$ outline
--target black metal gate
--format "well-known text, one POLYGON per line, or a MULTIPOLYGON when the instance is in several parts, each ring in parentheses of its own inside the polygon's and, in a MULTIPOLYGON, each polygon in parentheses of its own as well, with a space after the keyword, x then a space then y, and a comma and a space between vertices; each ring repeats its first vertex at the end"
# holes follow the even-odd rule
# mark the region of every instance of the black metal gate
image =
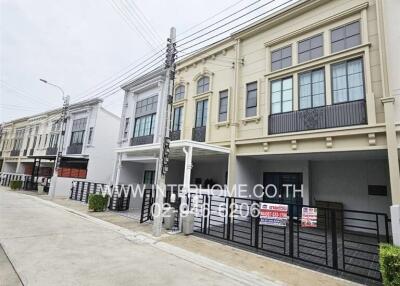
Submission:
POLYGON ((304 205, 288 204, 288 218, 286 226, 277 226, 261 225, 259 213, 261 201, 244 198, 207 195, 202 194, 198 195, 190 194, 188 198, 188 204, 190 209, 195 212, 194 231, 201 234, 226 241, 245 248, 254 250, 260 253, 300 264, 306 266, 318 266, 339 275, 350 274, 377 281, 381 280, 379 268, 379 242, 389 242, 390 238, 389 220, 387 214, 381 213, 351 210, 342 210, 304 205), (317 208, 317 227, 302 227, 302 207, 317 208))

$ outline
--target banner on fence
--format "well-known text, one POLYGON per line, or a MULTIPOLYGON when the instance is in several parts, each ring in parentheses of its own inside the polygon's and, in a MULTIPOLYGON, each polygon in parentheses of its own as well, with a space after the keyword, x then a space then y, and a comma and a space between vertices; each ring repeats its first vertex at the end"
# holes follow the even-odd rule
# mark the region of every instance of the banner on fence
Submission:
POLYGON ((281 204, 265 203, 261 203, 260 208, 260 224, 263 225, 277 226, 281 226, 285 227, 287 223, 288 217, 288 205, 281 204))
POLYGON ((302 211, 301 226, 303 227, 312 228, 316 228, 317 226, 317 208, 302 207, 302 211))

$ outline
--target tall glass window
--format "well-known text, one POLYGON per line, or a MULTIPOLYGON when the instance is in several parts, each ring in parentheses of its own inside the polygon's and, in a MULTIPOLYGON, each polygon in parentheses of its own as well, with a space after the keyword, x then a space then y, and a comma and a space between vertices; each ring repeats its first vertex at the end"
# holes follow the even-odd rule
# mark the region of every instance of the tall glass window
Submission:
POLYGON ((224 90, 219 92, 219 108, 218 121, 221 122, 227 121, 228 105, 228 90, 224 90))
POLYGON ((134 137, 140 137, 144 136, 153 135, 154 134, 155 118, 156 114, 154 113, 155 114, 151 114, 141 117, 135 118, 134 137))
POLYGON ((364 98, 364 92, 363 69, 363 64, 362 59, 351 60, 342 62, 332 65, 332 83, 333 103, 337 103, 350 101, 359 100, 364 98))
POLYGON ((253 82, 246 85, 246 117, 256 116, 257 114, 257 82, 253 82))
POLYGON ((293 107, 293 90, 292 77, 288 77, 290 78, 286 78, 272 81, 271 84, 271 113, 273 114, 292 111, 293 107))
POLYGON ((304 109, 308 108, 317 107, 325 105, 325 82, 324 69, 319 69, 299 74, 299 98, 300 96, 299 105, 300 109, 304 109))
POLYGON ((208 102, 208 101, 206 98, 206 100, 202 100, 197 102, 196 107, 196 116, 195 127, 205 127, 207 123, 208 102))
POLYGON ((182 111, 183 113, 183 107, 181 106, 179 107, 174 108, 174 112, 173 123, 172 130, 175 131, 180 131, 182 127, 182 122, 183 116, 182 111))
POLYGON ((82 145, 83 143, 84 135, 86 126, 87 118, 82 118, 73 121, 72 126, 71 140, 70 145, 82 145))

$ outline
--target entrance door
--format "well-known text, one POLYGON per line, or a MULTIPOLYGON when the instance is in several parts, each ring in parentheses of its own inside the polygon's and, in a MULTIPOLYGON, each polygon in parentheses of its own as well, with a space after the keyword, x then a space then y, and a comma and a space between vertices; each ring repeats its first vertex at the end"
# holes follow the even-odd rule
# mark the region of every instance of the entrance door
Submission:
MULTIPOLYGON (((263 181, 264 187, 271 184, 276 186, 278 193, 274 198, 270 198, 264 195, 264 201, 268 202, 272 202, 289 204, 293 204, 302 205, 303 199, 300 192, 296 192, 294 197, 293 194, 293 186, 295 186, 297 190, 301 189, 301 186, 303 182, 303 178, 302 173, 292 173, 270 172, 264 172, 263 177, 263 181), (286 190, 287 188, 283 185, 292 185, 288 189, 288 195, 286 190)), ((271 195, 273 194, 273 188, 269 188, 268 194, 271 195)))

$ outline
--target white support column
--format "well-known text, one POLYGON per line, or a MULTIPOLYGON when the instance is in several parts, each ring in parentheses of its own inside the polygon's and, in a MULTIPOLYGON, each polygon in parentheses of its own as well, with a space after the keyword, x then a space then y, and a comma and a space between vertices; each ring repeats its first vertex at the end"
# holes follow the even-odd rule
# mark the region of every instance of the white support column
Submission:
POLYGON ((193 148, 192 146, 188 146, 186 151, 186 147, 183 148, 183 152, 185 153, 185 165, 184 174, 183 191, 183 195, 184 195, 189 192, 190 188, 191 175, 191 171, 193 166, 192 163, 192 158, 193 148))
POLYGON ((121 162, 121 153, 118 157, 116 172, 115 183, 116 187, 119 183, 120 178, 121 162))

